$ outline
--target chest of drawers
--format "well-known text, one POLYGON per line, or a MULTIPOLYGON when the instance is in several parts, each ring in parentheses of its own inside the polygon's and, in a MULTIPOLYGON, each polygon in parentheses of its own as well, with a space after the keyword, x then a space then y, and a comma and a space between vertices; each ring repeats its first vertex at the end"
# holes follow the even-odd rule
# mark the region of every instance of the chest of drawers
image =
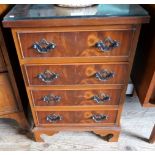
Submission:
POLYGON ((35 125, 33 131, 37 141, 42 141, 40 135, 43 133, 51 135, 60 131, 91 131, 99 135, 104 139, 111 141, 117 141, 120 133, 120 118, 125 97, 125 93, 130 73, 140 30, 140 24, 149 22, 149 17, 145 11, 139 5, 99 5, 83 9, 81 9, 85 15, 78 14, 80 9, 72 9, 68 16, 68 8, 62 8, 52 5, 23 5, 25 6, 17 5, 5 18, 3 22, 5 27, 11 27, 14 40, 28 96, 32 112, 35 125), (107 16, 105 11, 107 7, 111 7, 111 15, 107 16), (91 15, 86 13, 92 8, 91 15), (118 9, 122 10, 119 15, 118 9), (92 12, 95 8, 96 13, 92 12), (77 15, 74 14, 77 10, 77 15), (119 17, 113 17, 114 15, 119 17))

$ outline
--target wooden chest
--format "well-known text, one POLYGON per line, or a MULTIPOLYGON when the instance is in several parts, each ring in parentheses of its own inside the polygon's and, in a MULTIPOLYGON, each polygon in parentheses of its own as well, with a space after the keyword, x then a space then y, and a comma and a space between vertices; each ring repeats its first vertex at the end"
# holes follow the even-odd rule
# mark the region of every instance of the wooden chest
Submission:
POLYGON ((60 131, 68 130, 77 131, 91 131, 99 135, 104 139, 111 141, 117 141, 120 133, 120 118, 125 97, 125 93, 131 69, 137 43, 140 30, 141 23, 148 23, 149 17, 145 11, 139 5, 98 5, 82 10, 86 15, 75 15, 76 9, 61 8, 53 5, 26 5, 22 6, 18 4, 5 18, 3 22, 5 27, 11 27, 24 80, 35 124, 33 131, 35 135, 36 141, 41 141, 40 134, 45 133, 51 135, 60 131), (110 7, 114 14, 107 16, 105 9, 110 7), (87 9, 92 9, 92 13, 87 16, 87 9), (118 9, 122 10, 121 13, 117 12, 118 9), (67 11, 71 11, 69 15, 67 11), (97 12, 94 14, 93 10, 97 12))

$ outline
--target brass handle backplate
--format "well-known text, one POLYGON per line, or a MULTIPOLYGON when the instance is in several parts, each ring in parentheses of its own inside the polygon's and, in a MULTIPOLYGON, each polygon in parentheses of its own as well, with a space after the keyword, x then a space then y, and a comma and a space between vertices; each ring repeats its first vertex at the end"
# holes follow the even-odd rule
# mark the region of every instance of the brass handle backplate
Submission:
POLYGON ((41 100, 49 104, 52 103, 57 103, 61 101, 61 97, 59 96, 54 96, 53 94, 49 94, 49 95, 44 96, 41 100))
POLYGON ((37 77, 39 79, 43 82, 48 83, 54 81, 55 78, 56 80, 59 76, 59 74, 57 74, 48 70, 44 71, 46 72, 40 73, 38 74, 37 77))
POLYGON ((111 99, 108 95, 104 94, 100 94, 102 95, 96 95, 91 97, 91 101, 92 100, 97 103, 100 104, 104 104, 106 102, 111 100, 111 99))
POLYGON ((120 43, 118 41, 114 40, 113 40, 109 37, 107 37, 104 41, 100 41, 95 44, 96 49, 97 48, 102 52, 108 52, 114 49, 115 48, 119 47, 120 43))
POLYGON ((62 120, 62 116, 54 114, 49 114, 51 115, 47 115, 46 120, 51 123, 54 123, 58 121, 62 120))
POLYGON ((35 51, 38 53, 44 54, 42 53, 47 53, 54 49, 56 46, 56 44, 51 42, 46 41, 45 39, 41 39, 39 42, 35 42, 33 45, 33 48, 37 50, 35 51))
POLYGON ((102 70, 100 71, 95 73, 94 75, 98 80, 102 81, 106 81, 114 77, 115 73, 113 72, 111 72, 107 70, 102 70))
POLYGON ((91 116, 92 117, 90 118, 96 122, 101 122, 108 119, 108 116, 103 114, 94 114, 91 116))

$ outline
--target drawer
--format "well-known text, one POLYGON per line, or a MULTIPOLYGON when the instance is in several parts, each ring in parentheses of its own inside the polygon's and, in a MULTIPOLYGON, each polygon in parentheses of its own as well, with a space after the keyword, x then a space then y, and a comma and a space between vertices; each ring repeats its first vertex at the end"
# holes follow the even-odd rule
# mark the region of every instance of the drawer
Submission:
POLYGON ((15 112, 19 109, 17 109, 16 100, 14 96, 12 88, 10 84, 9 78, 7 73, 0 73, 0 115, 11 113, 15 112))
POLYGON ((50 65, 24 65, 25 71, 26 69, 27 80, 29 85, 62 85, 83 84, 124 84, 126 80, 126 78, 128 71, 128 63, 116 63, 114 64, 80 64, 50 65))
POLYGON ((38 116, 38 121, 40 125, 54 125, 59 124, 57 125, 69 124, 73 124, 71 125, 78 124, 86 125, 89 124, 95 124, 99 125, 108 124, 113 124, 116 122, 117 110, 101 110, 97 111, 40 111, 36 112, 37 118, 38 116))
POLYGON ((96 89, 94 90, 32 90, 31 92, 33 103, 36 106, 81 106, 98 105, 118 105, 119 103, 120 98, 122 89, 96 89))
POLYGON ((131 45, 131 41, 133 36, 133 31, 131 30, 104 30, 102 31, 91 31, 59 32, 38 32, 34 31, 34 32, 25 31, 21 32, 17 32, 23 58, 32 57, 86 57, 94 57, 98 56, 101 57, 114 56, 118 56, 122 57, 123 56, 128 57, 131 45))

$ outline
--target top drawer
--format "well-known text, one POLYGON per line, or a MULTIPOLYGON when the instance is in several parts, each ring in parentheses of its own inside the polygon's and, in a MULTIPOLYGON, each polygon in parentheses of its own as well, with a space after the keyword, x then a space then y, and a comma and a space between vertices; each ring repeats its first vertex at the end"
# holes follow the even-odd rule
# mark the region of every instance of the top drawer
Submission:
POLYGON ((33 57, 87 57, 108 57, 112 56, 121 57, 123 56, 128 58, 130 49, 133 32, 130 28, 130 30, 118 30, 94 31, 81 31, 67 32, 35 31, 27 31, 17 32, 22 54, 22 58, 33 57))

